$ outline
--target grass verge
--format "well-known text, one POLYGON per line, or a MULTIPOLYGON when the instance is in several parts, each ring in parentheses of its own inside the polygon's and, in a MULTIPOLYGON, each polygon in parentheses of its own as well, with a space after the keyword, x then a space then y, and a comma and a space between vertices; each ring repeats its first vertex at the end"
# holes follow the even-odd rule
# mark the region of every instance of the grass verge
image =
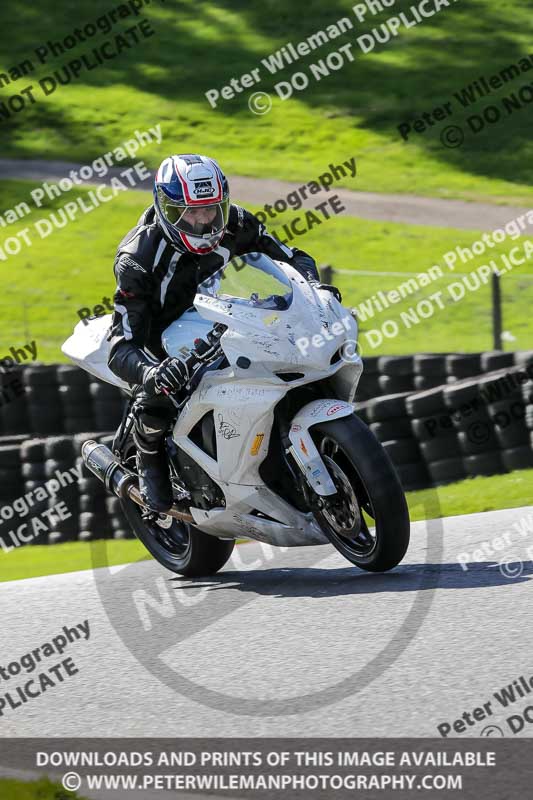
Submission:
MULTIPOLYGON (((533 261, 528 261, 524 249, 526 238, 509 239, 464 264, 459 259, 452 272, 444 263, 444 254, 458 247, 469 248, 483 233, 366 220, 337 216, 324 221, 290 243, 311 253, 319 264, 330 263, 336 268, 349 271, 335 276, 346 305, 359 306, 377 292, 397 289, 415 274, 426 273, 432 266, 439 266, 443 276, 429 282, 421 280, 401 292, 403 299, 380 312, 373 306, 372 316, 361 323, 361 342, 364 355, 406 353, 430 351, 489 351, 492 346, 490 282, 476 284, 476 275, 469 276, 468 288, 462 281, 471 272, 495 258, 496 262, 513 248, 524 262, 502 277, 504 329, 513 335, 512 349, 529 349, 533 336, 533 318, 530 313, 533 296, 533 261), (376 338, 365 339, 369 329, 379 329, 389 319, 399 323, 400 333, 394 338, 385 338, 376 347, 376 338), (433 302, 435 313, 427 318, 427 303, 422 308, 424 316, 416 311, 417 303, 440 291, 442 300, 433 302), (415 308, 415 322, 402 323, 401 314, 415 308), (369 275, 350 274, 350 270, 369 270, 369 275), (464 289, 465 297, 458 302, 454 298, 464 289), (392 271, 400 275, 382 276, 381 271, 392 271), (451 292, 451 283, 463 286, 451 292)), ((0 340, 6 350, 35 339, 40 361, 65 361, 59 346, 71 333, 78 320, 77 311, 82 308, 92 308, 106 297, 111 300, 115 287, 112 267, 117 245, 152 199, 148 192, 126 192, 41 240, 35 230, 35 223, 54 212, 66 202, 64 196, 49 203, 8 228, 10 236, 27 227, 35 243, 0 264, 9 274, 0 303, 0 340)), ((33 184, 21 181, 0 181, 0 207, 27 199, 33 184)), ((296 215, 282 214, 268 226, 284 238, 282 226, 296 215)), ((72 190, 67 197, 71 201, 86 196, 88 190, 72 190)))
MULTIPOLYGON (((93 568, 93 558, 97 559, 96 566, 113 566, 152 558, 137 540, 114 541, 106 540, 106 547, 91 547, 90 543, 73 542, 52 546, 29 546, 0 556, 0 582, 3 582, 89 569, 93 568)), ((488 477, 479 477, 437 488, 441 517, 465 514, 525 506, 532 504, 533 470, 522 470, 503 475, 488 477)), ((424 519, 424 509, 434 507, 435 489, 407 493, 412 521, 424 519)))
POLYGON ((429 489, 407 493, 412 521, 423 518, 421 509, 430 504, 432 495, 437 492, 442 516, 445 517, 526 506, 533 504, 533 469, 515 471, 507 474, 487 477, 480 476, 433 489, 429 489))
POLYGON ((34 781, 29 782, 10 779, 0 777, 0 797, 4 800, 84 800, 81 796, 73 792, 65 790, 63 787, 44 778, 34 781))
POLYGON ((2 122, 4 157, 43 158, 85 162, 102 155, 138 131, 162 123, 163 142, 144 151, 151 167, 171 152, 207 152, 217 158, 228 173, 309 181, 326 170, 329 163, 357 156, 360 166, 356 184, 359 190, 401 192, 522 204, 533 200, 533 162, 527 101, 507 113, 501 100, 529 85, 532 73, 518 70, 486 96, 477 94, 465 108, 454 95, 480 78, 489 79, 530 54, 530 8, 519 0, 499 4, 489 0, 452 4, 416 26, 402 27, 394 38, 365 55, 356 40, 403 10, 409 20, 412 0, 398 0, 394 8, 358 21, 349 4, 336 0, 299 0, 256 3, 239 0, 145 4, 141 16, 125 18, 109 32, 102 28, 95 37, 53 58, 48 52, 40 64, 34 50, 49 40, 61 41, 74 30, 110 13, 107 0, 79 0, 76 5, 49 0, 4 0, 3 12, 10 25, 2 44, 1 71, 7 71, 30 57, 34 69, 22 79, 0 90, 2 103, 28 85, 33 87, 36 102, 2 122), (108 42, 115 53, 115 36, 147 17, 151 35, 70 81, 62 68, 83 55, 93 62, 92 50, 108 42), (260 82, 211 107, 204 95, 257 68, 260 82), (453 113, 403 141, 397 128, 402 122, 413 122, 449 101, 453 113), (305 42, 315 36, 308 54, 291 63, 278 57, 279 67, 272 72, 261 62, 287 43, 305 42), (499 124, 486 124, 478 134, 469 129, 465 120, 491 104, 500 107, 499 124), (308 87, 283 101, 274 90, 277 83, 289 81, 298 71, 308 79, 308 87), (342 66, 313 77, 312 68, 347 44, 351 49, 342 66), (254 91, 266 91, 273 99, 272 111, 260 116, 249 111, 248 100, 254 91), (440 133, 449 125, 463 126, 466 138, 462 147, 444 147, 440 140, 440 133), (352 23, 340 36, 317 43, 316 34, 344 18, 352 23), (39 87, 40 79, 62 81, 47 97, 39 87))

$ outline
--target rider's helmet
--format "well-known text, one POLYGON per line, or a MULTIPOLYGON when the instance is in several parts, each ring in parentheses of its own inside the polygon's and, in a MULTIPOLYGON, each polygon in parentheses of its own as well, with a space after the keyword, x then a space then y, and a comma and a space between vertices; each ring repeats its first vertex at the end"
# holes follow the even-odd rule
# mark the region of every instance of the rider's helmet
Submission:
POLYGON ((200 155, 173 155, 164 160, 157 171, 154 188, 154 203, 157 219, 165 235, 179 251, 200 254, 210 253, 216 248, 224 235, 227 226, 230 204, 228 183, 216 160, 200 155))

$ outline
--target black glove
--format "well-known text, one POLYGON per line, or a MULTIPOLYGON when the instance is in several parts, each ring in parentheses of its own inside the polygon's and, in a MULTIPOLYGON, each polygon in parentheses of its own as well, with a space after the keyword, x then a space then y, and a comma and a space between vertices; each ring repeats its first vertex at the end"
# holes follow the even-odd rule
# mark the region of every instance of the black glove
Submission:
POLYGON ((312 288, 326 290, 332 293, 338 301, 340 303, 342 303, 342 296, 338 288, 332 285, 325 284, 319 283, 315 281, 311 281, 312 288))
POLYGON ((190 377, 187 365, 181 359, 170 357, 157 366, 152 367, 147 369, 144 374, 143 386, 146 392, 151 395, 162 393, 166 395, 178 392, 188 382, 190 377))

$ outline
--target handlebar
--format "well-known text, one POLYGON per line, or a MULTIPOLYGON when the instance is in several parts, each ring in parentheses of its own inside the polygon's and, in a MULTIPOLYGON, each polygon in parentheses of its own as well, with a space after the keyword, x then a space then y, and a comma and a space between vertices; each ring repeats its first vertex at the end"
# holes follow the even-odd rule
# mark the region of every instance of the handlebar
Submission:
POLYGON ((194 348, 189 356, 184 360, 192 377, 194 371, 196 367, 207 362, 217 353, 220 348, 220 339, 227 328, 227 326, 217 322, 212 329, 206 336, 207 341, 201 338, 197 338, 194 342, 194 348))

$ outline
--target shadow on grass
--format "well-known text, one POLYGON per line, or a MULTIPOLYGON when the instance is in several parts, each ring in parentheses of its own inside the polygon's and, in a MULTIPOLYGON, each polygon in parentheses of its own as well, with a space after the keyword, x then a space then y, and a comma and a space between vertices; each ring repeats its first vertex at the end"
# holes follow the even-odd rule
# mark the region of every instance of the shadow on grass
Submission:
MULTIPOLYGON (((528 10, 515 0, 502 7, 489 0, 474 0, 468 5, 454 4, 422 22, 414 31, 400 30, 400 35, 386 45, 378 45, 373 55, 364 55, 355 42, 356 37, 403 10, 410 19, 411 0, 400 0, 396 6, 359 24, 351 9, 351 3, 295 0, 288 6, 283 0, 219 0, 215 3, 157 0, 145 10, 157 34, 93 71, 84 71, 76 83, 89 89, 122 85, 175 104, 175 113, 164 106, 163 118, 175 117, 176 129, 216 125, 222 114, 249 125, 253 122, 246 104, 249 91, 211 111, 204 96, 208 89, 218 87, 258 66, 264 79, 256 87, 269 92, 278 80, 287 80, 293 72, 303 70, 343 44, 351 42, 355 61, 320 82, 311 81, 308 89, 293 96, 311 110, 332 117, 353 117, 353 131, 363 128, 401 143, 397 125, 452 99, 452 94, 481 76, 489 77, 526 55, 525 33, 532 27, 528 10), (349 17, 355 28, 273 76, 259 62, 286 42, 295 44, 343 17, 349 17), (192 115, 182 104, 199 103, 199 110, 192 115)), ((437 139, 442 125, 410 140, 436 158, 474 176, 501 179, 529 186, 533 177, 530 136, 530 106, 475 135, 470 134, 463 148, 445 149, 437 139)), ((49 38, 57 40, 69 34, 76 25, 92 21, 115 6, 101 0, 58 3, 47 0, 4 0, 4 17, 10 24, 5 29, 3 68, 16 64, 49 38)), ((62 110, 42 100, 1 127, 7 148, 19 138, 21 126, 31 125, 42 132, 50 128, 64 136, 66 144, 84 136, 90 124, 92 138, 98 135, 99 120, 107 125, 127 112, 135 120, 135 110, 87 107, 85 116, 78 106, 62 110)), ((32 77, 34 85, 38 79, 140 20, 142 16, 125 19, 107 35, 101 35, 43 66, 32 77)), ((454 99, 450 124, 460 124, 467 117, 531 81, 527 72, 498 92, 462 111, 454 99)), ((2 90, 1 99, 23 86, 20 82, 2 90)))

